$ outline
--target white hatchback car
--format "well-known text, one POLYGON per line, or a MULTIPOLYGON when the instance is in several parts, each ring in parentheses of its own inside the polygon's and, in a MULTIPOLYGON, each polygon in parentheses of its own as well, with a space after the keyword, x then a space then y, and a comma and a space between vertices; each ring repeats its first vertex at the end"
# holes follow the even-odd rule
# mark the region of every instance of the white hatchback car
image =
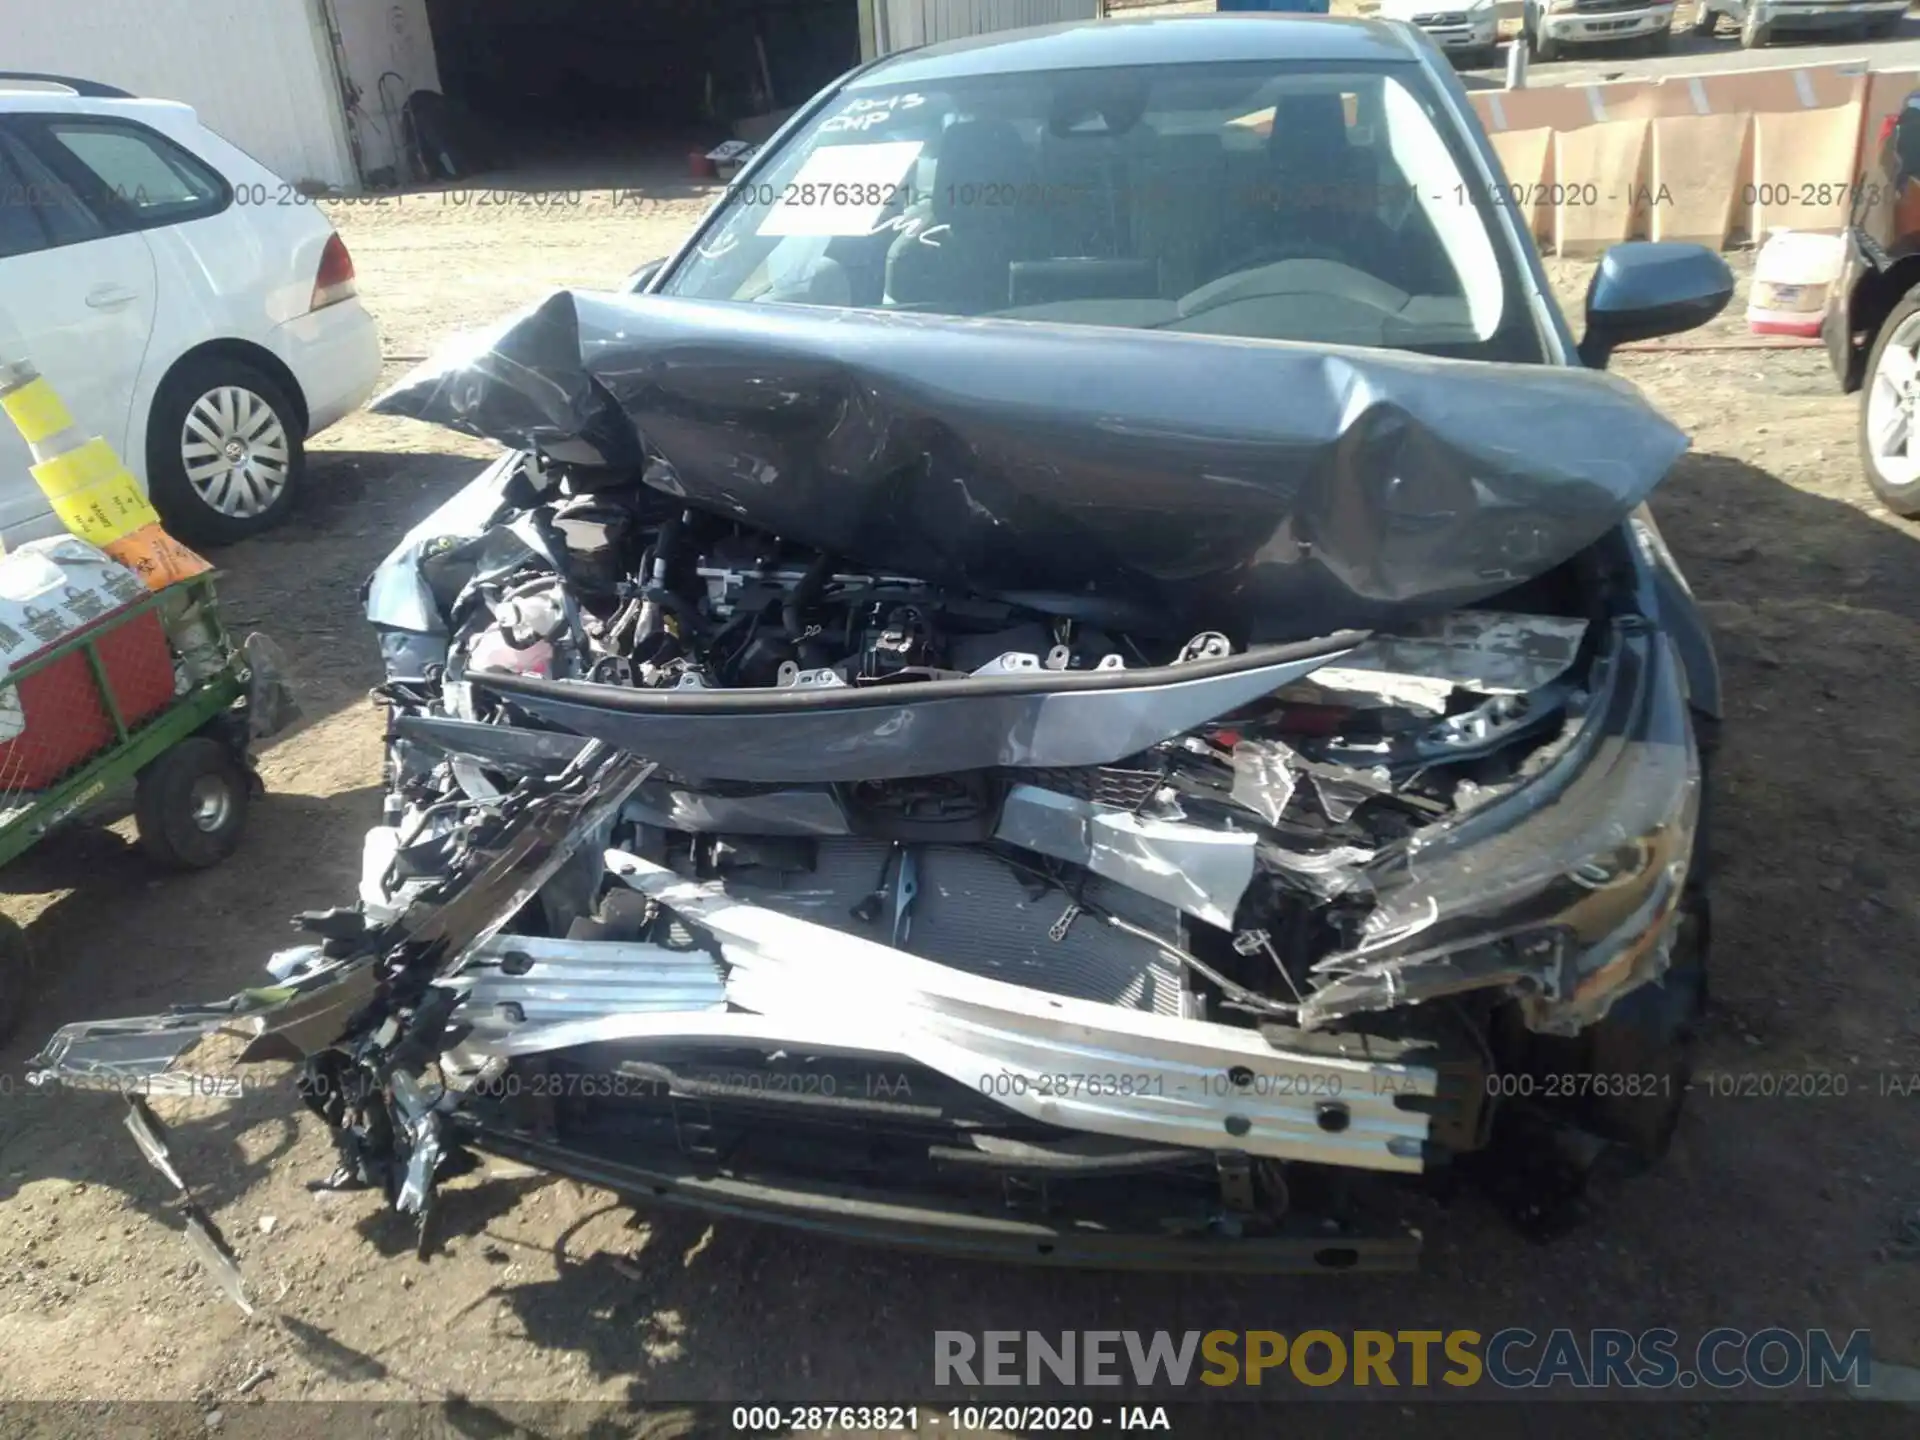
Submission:
MULTIPOLYGON (((304 474, 303 440, 357 409, 377 384, 381 356, 375 324, 356 297, 353 265, 345 244, 309 198, 200 124, 191 108, 77 80, 0 74, 0 348, 19 351, 51 381, 83 428, 113 443, 176 535, 204 545, 236 541, 271 526, 287 514, 304 474)), ((0 423, 0 534, 9 545, 61 529, 28 472, 30 456, 18 433, 0 423)))

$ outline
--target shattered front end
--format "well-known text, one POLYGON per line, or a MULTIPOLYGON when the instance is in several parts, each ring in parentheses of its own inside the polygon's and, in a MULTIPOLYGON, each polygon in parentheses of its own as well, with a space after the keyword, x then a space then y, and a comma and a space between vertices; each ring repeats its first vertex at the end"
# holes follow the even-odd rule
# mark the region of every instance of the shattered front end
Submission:
POLYGON ((1288 347, 1197 342, 1271 374, 1285 412, 1146 387, 1164 337, 1101 336, 1103 367, 1035 410, 1031 347, 1085 343, 1062 327, 780 316, 641 299, 559 297, 463 365, 407 382, 384 406, 523 444, 405 538, 367 592, 388 672, 389 788, 354 909, 306 917, 312 943, 274 959, 275 984, 204 1010, 61 1030, 38 1061, 42 1084, 147 1085, 213 1029, 244 1029, 250 1058, 298 1059, 303 1093, 340 1139, 339 1183, 378 1185, 426 1226, 435 1185, 478 1149, 643 1198, 957 1253, 1106 1266, 1361 1268, 1409 1264, 1416 1246, 1395 1197, 1488 1143, 1537 1090, 1514 1077, 1575 1074, 1555 1121, 1657 1153, 1676 1117, 1705 938, 1695 860, 1702 783, 1686 668, 1649 607, 1633 512, 1679 450, 1670 428, 1603 376, 1288 347), (1573 432, 1583 414, 1587 447, 1540 445, 1540 420, 1573 432))

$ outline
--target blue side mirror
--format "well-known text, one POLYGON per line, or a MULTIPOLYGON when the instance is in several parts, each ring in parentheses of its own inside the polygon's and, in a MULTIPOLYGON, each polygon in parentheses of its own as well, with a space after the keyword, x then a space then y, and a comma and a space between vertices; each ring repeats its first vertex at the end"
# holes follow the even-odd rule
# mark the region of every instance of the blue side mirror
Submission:
POLYGON ((1591 368, 1604 368, 1614 348, 1622 344, 1693 329, 1715 318, 1731 299, 1735 281, 1723 257, 1702 245, 1677 242, 1628 242, 1614 246, 1604 254, 1590 284, 1586 302, 1586 328, 1578 349, 1582 362, 1591 368))

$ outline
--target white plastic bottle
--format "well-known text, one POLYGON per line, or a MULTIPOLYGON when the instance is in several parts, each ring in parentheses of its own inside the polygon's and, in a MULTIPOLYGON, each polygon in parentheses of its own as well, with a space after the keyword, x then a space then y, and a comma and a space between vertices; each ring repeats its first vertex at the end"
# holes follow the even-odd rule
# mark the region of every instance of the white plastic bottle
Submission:
POLYGON ((1758 253, 1747 314, 1750 328, 1755 333, 1817 337, 1843 260, 1844 242, 1840 235, 1782 229, 1773 233, 1758 253))

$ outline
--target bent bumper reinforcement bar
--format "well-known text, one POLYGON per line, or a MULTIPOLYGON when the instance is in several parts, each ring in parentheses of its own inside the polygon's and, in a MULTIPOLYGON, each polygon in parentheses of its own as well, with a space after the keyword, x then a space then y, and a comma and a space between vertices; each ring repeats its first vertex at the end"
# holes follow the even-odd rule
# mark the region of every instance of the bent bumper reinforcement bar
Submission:
POLYGON ((742 1042, 873 1054, 877 1048, 926 1066, 1030 1119, 1069 1129, 1160 1144, 1382 1171, 1422 1171, 1430 1117, 1438 1079, 1431 1067, 1286 1050, 1247 1028, 1124 1010, 968 974, 884 945, 736 900, 718 885, 691 881, 622 850, 608 851, 607 868, 625 883, 714 935, 729 967, 727 997, 735 1012, 631 1013, 522 1029, 476 1049, 502 1059, 599 1043, 641 1040, 742 1042), (854 992, 862 996, 857 1016, 843 1002, 854 992))

